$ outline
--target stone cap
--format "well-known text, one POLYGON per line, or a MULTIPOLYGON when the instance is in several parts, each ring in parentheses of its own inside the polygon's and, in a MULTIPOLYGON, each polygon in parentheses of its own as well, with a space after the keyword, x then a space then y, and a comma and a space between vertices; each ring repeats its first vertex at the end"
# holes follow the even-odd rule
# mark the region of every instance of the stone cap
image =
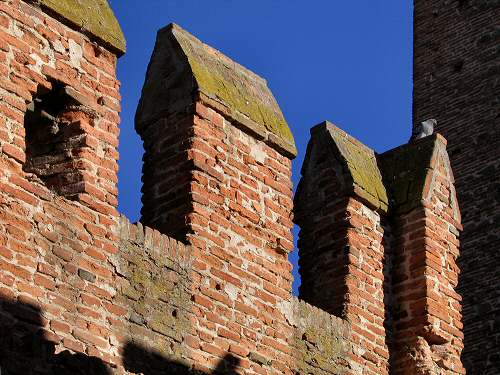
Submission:
POLYGON ((352 184, 349 188, 355 194, 376 210, 387 212, 388 208, 388 199, 386 189, 384 185, 381 172, 378 166, 377 156, 374 150, 365 145, 330 122, 326 121, 311 129, 311 136, 325 136, 325 130, 335 145, 334 151, 336 158, 342 165, 347 178, 351 180, 352 184))
POLYGON ((447 142, 445 138, 439 134, 434 134, 393 149, 379 155, 379 159, 384 177, 384 182, 389 192, 391 203, 391 211, 398 213, 403 213, 408 212, 417 207, 422 205, 422 201, 426 198, 433 170, 436 164, 437 152, 441 149, 446 153, 446 146, 447 142))
MULTIPOLYGON (((380 212, 392 214, 404 214, 418 207, 425 206, 432 197, 432 192, 436 182, 436 175, 444 172, 452 185, 455 183, 448 155, 446 150, 447 140, 439 134, 434 134, 398 147, 383 153, 378 154, 373 150, 331 123, 326 121, 311 129, 311 138, 302 169, 302 175, 306 176, 309 169, 314 163, 313 151, 314 147, 321 147, 334 157, 329 159, 328 163, 333 163, 336 167, 335 172, 338 176, 339 185, 337 191, 342 195, 354 195, 373 209, 380 212)), ((460 215, 454 187, 452 186, 450 194, 450 206, 456 226, 460 227, 460 215)), ((300 201, 302 180, 297 188, 296 199, 296 210, 300 205, 300 201)))
POLYGON ((121 28, 107 0, 27 0, 30 2, 40 6, 49 12, 61 16, 64 20, 61 21, 70 25, 76 27, 84 33, 96 38, 115 53, 120 56, 124 54, 126 50, 126 41, 121 28))
POLYGON ((186 55, 199 90, 209 98, 225 105, 229 111, 228 115, 244 125, 248 123, 247 118, 256 124, 257 128, 251 130, 257 131, 272 142, 277 143, 295 156, 297 154, 294 138, 279 106, 268 86, 266 80, 232 60, 217 50, 199 40, 176 24, 170 24, 169 29, 186 55))
POLYGON ((136 129, 140 132, 143 127, 161 118, 162 114, 188 105, 199 99, 225 116, 230 118, 257 137, 274 146, 290 157, 295 157, 297 153, 293 136, 277 102, 264 79, 232 60, 217 50, 203 43, 176 24, 171 24, 159 31, 155 48, 150 64, 136 118, 136 129))

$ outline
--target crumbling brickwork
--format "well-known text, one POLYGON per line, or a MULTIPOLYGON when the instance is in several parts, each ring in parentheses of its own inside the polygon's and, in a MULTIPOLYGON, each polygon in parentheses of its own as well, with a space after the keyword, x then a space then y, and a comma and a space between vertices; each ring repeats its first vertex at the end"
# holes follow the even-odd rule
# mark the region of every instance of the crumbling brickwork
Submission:
MULTIPOLYGON (((180 153, 187 163, 188 189, 181 198, 186 205, 175 219, 188 229, 181 234, 167 225, 159 226, 145 214, 143 220, 190 244, 186 245, 149 228, 131 224, 116 213, 116 186, 119 95, 115 72, 117 56, 123 51, 119 43, 111 44, 93 29, 85 35, 72 29, 74 20, 58 8, 40 8, 18 0, 1 3, 3 65, 7 79, 2 80, 1 177, 1 263, 0 364, 3 373, 14 374, 75 372, 85 374, 178 372, 231 373, 237 369, 250 373, 294 373, 296 368, 321 369, 322 373, 338 373, 347 367, 346 357, 350 351, 348 325, 291 298, 291 268, 286 255, 293 247, 291 235, 291 157, 295 152, 293 141, 279 109, 260 78, 254 76, 263 95, 256 94, 255 108, 244 116, 216 110, 210 99, 195 101, 190 91, 184 95, 187 124, 178 135, 180 153), (325 331, 311 325, 316 316, 331 324, 325 331), (302 352, 303 345, 310 345, 314 359, 302 352), (265 119, 271 127, 259 129, 256 122, 265 119)), ((165 160, 178 168, 178 160, 165 160)), ((165 144, 154 145, 168 153, 165 144)), ((227 112, 239 108, 234 102, 227 112)), ((150 182, 145 168, 145 186, 150 182)))
POLYGON ((460 297, 456 292, 459 272, 456 262, 458 255, 458 238, 461 228, 460 217, 449 159, 446 150, 446 141, 438 134, 400 147, 382 154, 380 158, 386 181, 393 181, 387 185, 393 206, 391 222, 393 230, 392 253, 392 311, 394 350, 392 362, 396 374, 417 373, 427 371, 434 373, 464 373, 460 357, 463 346, 460 297), (412 171, 413 176, 408 176, 408 171, 412 171))
POLYGON ((455 291, 458 271, 456 263, 460 218, 444 138, 435 135, 380 155, 327 122, 314 129, 295 202, 296 221, 301 225, 300 244, 303 301, 291 296, 292 274, 288 254, 294 249, 292 233, 294 204, 291 168, 296 152, 293 136, 265 80, 206 45, 175 24, 159 31, 136 116, 136 130, 145 142, 142 221, 134 225, 117 213, 117 171, 120 97, 116 71, 117 58, 125 51, 125 40, 106 0, 95 1, 92 19, 82 31, 89 3, 85 0, 0 1, 0 85, 0 352, 1 374, 314 374, 463 373, 459 358, 462 347, 460 301, 455 291))
POLYGON ((246 107, 238 107, 238 93, 230 88, 243 80, 250 88, 247 100, 249 108, 263 106, 259 113, 271 113, 277 120, 282 116, 263 80, 200 42, 174 24, 159 32, 137 116, 137 128, 146 144, 145 162, 143 222, 168 232, 172 220, 177 221, 173 235, 190 244, 194 253, 192 295, 195 309, 189 341, 192 359, 197 369, 209 372, 227 353, 236 356, 239 367, 249 372, 288 373, 294 364, 289 340, 293 337, 293 329, 286 321, 284 314, 277 307, 291 299, 291 266, 286 255, 293 249, 291 212, 292 206, 291 160, 295 151, 292 143, 287 145, 288 138, 278 139, 272 137, 281 132, 257 123, 258 116, 246 107), (197 66, 214 67, 212 71, 197 70, 197 66), (171 181, 181 181, 174 194, 171 181), (192 93, 193 78, 198 86, 199 92, 192 93), (169 98, 164 102, 158 102, 158 98, 169 98), (168 172, 162 167, 167 160, 168 172), (185 220, 179 222, 178 216, 184 216, 185 220), (232 102, 235 107, 225 107, 232 102), (224 68, 219 72, 217 64, 224 68))
POLYGON ((457 1, 415 0, 414 79, 414 125, 428 118, 437 118, 437 130, 448 139, 451 162, 455 173, 458 196, 463 216, 464 231, 461 237, 461 246, 459 292, 463 296, 465 346, 463 357, 464 364, 472 374, 497 374, 500 368, 500 329, 498 317, 500 313, 500 298, 498 292, 500 277, 500 230, 498 225, 500 218, 500 168, 498 151, 500 147, 499 87, 499 47, 500 4, 496 1, 476 0, 457 1))

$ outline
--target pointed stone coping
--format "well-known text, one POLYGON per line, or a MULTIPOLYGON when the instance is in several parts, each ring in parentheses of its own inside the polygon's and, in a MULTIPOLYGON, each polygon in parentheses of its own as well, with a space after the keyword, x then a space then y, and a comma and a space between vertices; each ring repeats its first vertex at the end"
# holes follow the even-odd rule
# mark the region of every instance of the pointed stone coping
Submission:
MULTIPOLYGON (((312 128, 311 133, 312 137, 329 137, 333 142, 335 159, 341 163, 346 181, 353 184, 347 188, 354 194, 377 211, 402 214, 424 205, 423 200, 427 199, 433 182, 434 169, 437 169, 438 159, 441 157, 445 163, 453 183, 453 175, 446 150, 447 140, 438 133, 401 146, 379 155, 373 150, 331 123, 326 121, 312 128)), ((454 219, 460 228, 460 214, 454 192, 452 196, 454 213, 454 219)), ((308 155, 306 156, 303 168, 307 168, 308 155)))
POLYGON ((257 137, 273 145, 290 157, 297 155, 294 138, 278 104, 264 79, 232 60, 217 50, 205 44, 176 24, 171 24, 159 31, 157 41, 143 91, 143 98, 136 117, 138 128, 153 118, 152 112, 159 112, 161 106, 167 106, 159 101, 172 100, 173 96, 188 96, 185 91, 190 90, 189 96, 193 89, 197 92, 198 98, 217 111, 234 120, 257 137), (165 81, 173 81, 173 72, 182 72, 175 87, 171 86, 168 94, 163 92, 168 84, 161 88, 156 82, 167 70, 171 71, 165 75, 165 81), (189 82, 191 86, 180 89, 181 81, 189 82), (153 109, 150 105, 153 101, 157 101, 153 109))
POLYGON ((373 150, 328 121, 326 121, 314 127, 311 131, 311 135, 323 137, 326 133, 331 139, 335 145, 334 150, 336 159, 341 163, 347 178, 353 184, 348 188, 362 200, 374 209, 383 212, 388 212, 388 199, 386 189, 383 183, 382 175, 379 169, 375 151, 373 150))
MULTIPOLYGON (((447 142, 445 138, 439 134, 434 134, 401 146, 379 155, 379 161, 383 173, 385 186, 387 187, 391 202, 391 211, 399 214, 408 212, 417 207, 422 205, 422 201, 427 197, 430 187, 434 168, 435 170, 439 151, 446 153, 446 146, 447 142)), ((448 166, 452 179, 451 167, 448 166)))
POLYGON ((120 56, 124 54, 126 50, 126 41, 121 28, 107 0, 29 0, 29 2, 34 3, 50 13, 61 16, 66 23, 80 31, 96 38, 115 53, 120 56))

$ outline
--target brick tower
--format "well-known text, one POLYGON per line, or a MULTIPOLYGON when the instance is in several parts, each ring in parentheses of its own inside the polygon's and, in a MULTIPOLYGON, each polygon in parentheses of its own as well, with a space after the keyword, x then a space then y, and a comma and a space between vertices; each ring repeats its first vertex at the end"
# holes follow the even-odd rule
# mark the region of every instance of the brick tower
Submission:
POLYGON ((459 260, 461 271, 459 291, 463 298, 464 340, 463 363, 472 374, 497 374, 500 368, 500 295, 498 291, 500 286, 500 110, 499 50, 500 4, 495 1, 463 0, 459 1, 415 0, 414 26, 415 30, 414 55, 414 124, 429 118, 437 118, 437 130, 447 138, 452 166, 455 174, 458 197, 463 217, 464 230, 461 236, 461 256, 459 260))

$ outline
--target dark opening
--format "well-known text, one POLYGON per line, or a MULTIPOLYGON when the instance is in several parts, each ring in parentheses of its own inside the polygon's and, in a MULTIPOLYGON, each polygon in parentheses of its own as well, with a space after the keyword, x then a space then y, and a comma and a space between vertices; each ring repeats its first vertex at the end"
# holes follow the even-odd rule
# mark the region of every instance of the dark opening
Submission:
POLYGON ((462 60, 458 60, 453 63, 453 69, 455 73, 460 73, 462 70, 464 65, 464 61, 462 60))
POLYGON ((72 89, 59 82, 54 82, 52 90, 40 88, 32 103, 28 105, 24 120, 26 139, 26 162, 23 168, 26 172, 34 174, 43 181, 47 187, 59 194, 69 196, 75 193, 75 184, 80 184, 83 179, 75 161, 75 155, 77 150, 84 146, 85 140, 85 135, 79 123, 73 123, 63 117, 69 111, 73 111, 82 105, 79 95, 72 89))

